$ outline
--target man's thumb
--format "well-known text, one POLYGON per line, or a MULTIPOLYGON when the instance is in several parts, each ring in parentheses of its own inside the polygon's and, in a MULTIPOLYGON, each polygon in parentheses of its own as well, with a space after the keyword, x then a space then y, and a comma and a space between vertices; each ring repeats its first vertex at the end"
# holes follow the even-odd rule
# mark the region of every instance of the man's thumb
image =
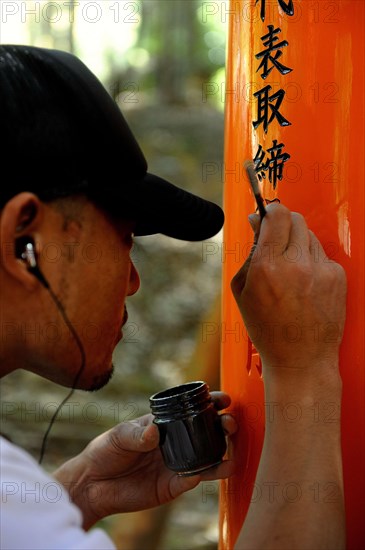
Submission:
POLYGON ((254 233, 254 242, 256 245, 260 231, 261 223, 260 215, 253 213, 248 216, 248 220, 252 229, 254 233))

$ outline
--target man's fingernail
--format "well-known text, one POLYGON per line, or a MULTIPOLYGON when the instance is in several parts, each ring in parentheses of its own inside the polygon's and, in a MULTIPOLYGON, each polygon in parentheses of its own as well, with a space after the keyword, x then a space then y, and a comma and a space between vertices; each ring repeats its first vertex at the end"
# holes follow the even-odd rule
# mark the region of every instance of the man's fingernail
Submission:
POLYGON ((248 220, 253 231, 256 232, 258 228, 260 219, 258 215, 256 214, 251 214, 248 216, 248 220))

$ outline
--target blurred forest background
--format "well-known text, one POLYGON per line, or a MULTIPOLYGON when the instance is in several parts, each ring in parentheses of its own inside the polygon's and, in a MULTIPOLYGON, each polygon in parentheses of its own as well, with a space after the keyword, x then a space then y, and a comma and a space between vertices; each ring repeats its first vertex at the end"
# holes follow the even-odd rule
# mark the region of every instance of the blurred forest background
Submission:
MULTIPOLYGON (((67 2, 2 2, 0 37, 1 43, 22 43, 71 51, 77 55, 98 75, 125 115, 149 162, 149 170, 195 193, 221 204, 223 183, 223 97, 226 29, 226 2, 204 2, 197 0, 96 1, 74 0, 67 2)), ((206 379, 214 390, 219 382, 219 342, 207 333, 207 326, 211 334, 219 321, 219 301, 221 266, 221 234, 206 243, 186 243, 159 235, 137 239, 132 256, 142 280, 140 292, 128 300, 129 321, 124 330, 124 338, 115 351, 115 374, 108 386, 95 394, 76 392, 62 410, 50 434, 44 465, 49 470, 82 449, 90 439, 111 426, 149 412, 148 396, 159 390, 188 380, 206 379)), ((217 547, 218 527, 217 499, 218 484, 209 483, 182 497, 176 504, 149 513, 113 517, 103 522, 119 548, 126 550, 161 550, 212 549, 217 547)), ((2 431, 38 459, 43 434, 56 407, 68 391, 23 371, 17 371, 3 380, 1 387, 2 411, 2 431)), ((45 338, 40 327, 32 332, 23 326, 18 338, 45 338)))

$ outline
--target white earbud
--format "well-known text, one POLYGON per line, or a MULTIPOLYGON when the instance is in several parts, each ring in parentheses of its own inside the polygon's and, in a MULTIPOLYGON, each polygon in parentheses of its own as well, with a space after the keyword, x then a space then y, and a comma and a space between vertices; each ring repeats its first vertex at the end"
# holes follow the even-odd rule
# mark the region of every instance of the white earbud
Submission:
POLYGON ((30 268, 34 268, 38 266, 37 265, 35 254, 34 247, 32 243, 28 242, 25 246, 25 248, 21 256, 28 264, 30 268))

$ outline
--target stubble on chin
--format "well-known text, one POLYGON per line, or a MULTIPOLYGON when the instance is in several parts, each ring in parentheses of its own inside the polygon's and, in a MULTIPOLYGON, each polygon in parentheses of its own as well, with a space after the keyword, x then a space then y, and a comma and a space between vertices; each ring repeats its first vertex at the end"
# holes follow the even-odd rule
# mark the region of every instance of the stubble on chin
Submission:
POLYGON ((97 391, 101 389, 108 384, 112 377, 114 372, 114 367, 113 363, 109 369, 109 370, 105 371, 98 375, 94 376, 92 382, 88 388, 86 388, 86 391, 93 392, 97 391))

